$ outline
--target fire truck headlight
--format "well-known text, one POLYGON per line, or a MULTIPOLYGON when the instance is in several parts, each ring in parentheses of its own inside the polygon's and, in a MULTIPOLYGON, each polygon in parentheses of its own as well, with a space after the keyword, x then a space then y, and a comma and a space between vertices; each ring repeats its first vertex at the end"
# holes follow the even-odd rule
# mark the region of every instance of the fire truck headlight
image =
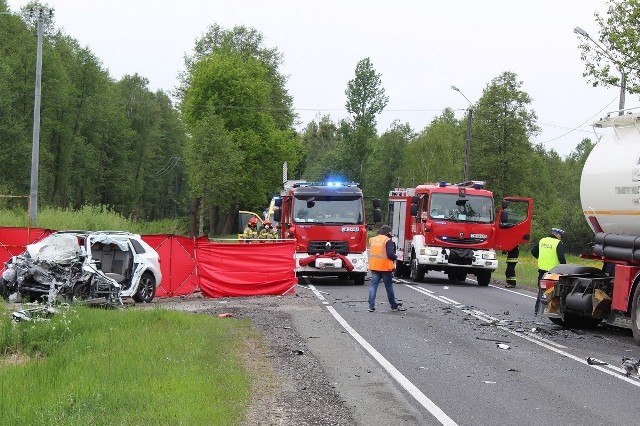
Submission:
POLYGON ((482 259, 489 260, 496 260, 496 254, 497 253, 493 252, 482 253, 482 259))
POLYGON ((425 248, 421 248, 420 251, 420 255, 433 256, 437 256, 438 252, 438 249, 433 247, 427 247, 425 248))

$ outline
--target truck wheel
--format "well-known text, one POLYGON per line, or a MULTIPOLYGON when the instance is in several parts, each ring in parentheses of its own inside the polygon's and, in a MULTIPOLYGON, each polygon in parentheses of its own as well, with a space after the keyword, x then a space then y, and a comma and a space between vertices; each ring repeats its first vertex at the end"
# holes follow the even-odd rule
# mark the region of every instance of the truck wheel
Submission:
POLYGON ((476 276, 478 285, 481 286, 486 286, 490 283, 491 277, 491 271, 479 271, 475 274, 476 276))
POLYGON ((632 305, 631 320, 631 326, 633 334, 634 339, 636 344, 640 345, 640 287, 637 287, 634 292, 632 305))
POLYGON ((412 254, 411 263, 410 278, 415 282, 422 282, 424 278, 425 273, 425 269, 424 266, 419 265, 417 259, 414 254, 412 254))
POLYGON ((354 285, 364 285, 366 274, 359 273, 361 274, 355 274, 353 277, 354 285))

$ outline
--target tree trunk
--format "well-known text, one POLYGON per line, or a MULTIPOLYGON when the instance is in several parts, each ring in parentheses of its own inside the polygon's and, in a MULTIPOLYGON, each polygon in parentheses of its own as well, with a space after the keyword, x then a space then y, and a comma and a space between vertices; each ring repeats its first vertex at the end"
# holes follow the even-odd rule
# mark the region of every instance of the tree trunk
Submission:
POLYGON ((190 237, 194 238, 197 237, 197 227, 198 223, 197 220, 197 216, 200 204, 200 198, 195 198, 191 200, 191 205, 189 211, 189 231, 190 237))

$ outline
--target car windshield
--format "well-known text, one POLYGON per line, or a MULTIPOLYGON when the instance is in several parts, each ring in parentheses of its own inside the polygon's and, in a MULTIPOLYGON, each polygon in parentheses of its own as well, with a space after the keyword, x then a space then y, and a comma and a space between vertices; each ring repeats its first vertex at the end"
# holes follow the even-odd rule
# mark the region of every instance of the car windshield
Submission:
POLYGON ((294 223, 342 224, 363 224, 363 219, 362 198, 359 196, 307 196, 303 197, 295 197, 293 206, 294 218, 294 223))
POLYGON ((493 202, 493 198, 486 196, 481 196, 467 195, 461 197, 457 194, 449 194, 437 193, 432 195, 429 207, 429 216, 433 219, 439 219, 468 222, 483 223, 492 223, 494 219, 493 202))

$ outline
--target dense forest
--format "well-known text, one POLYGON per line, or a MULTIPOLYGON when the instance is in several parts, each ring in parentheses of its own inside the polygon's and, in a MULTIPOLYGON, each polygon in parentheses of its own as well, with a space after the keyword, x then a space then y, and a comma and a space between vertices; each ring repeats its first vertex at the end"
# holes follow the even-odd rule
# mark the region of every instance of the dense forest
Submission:
MULTIPOLYGON (((102 205, 132 220, 184 219, 190 226, 184 232, 193 235, 230 233, 238 209, 261 211, 282 186, 282 165, 286 161, 289 179, 320 180, 333 175, 360 182, 365 193, 386 200, 389 189, 436 181, 461 182, 464 174, 466 118, 457 119, 452 109, 445 109, 423 129, 414 129, 398 120, 379 135, 376 118, 388 103, 383 80, 369 57, 355 64, 354 78, 344 83, 348 119, 335 122, 327 115, 300 128, 285 76, 279 71, 285 57, 274 47, 264 46, 263 35, 256 29, 239 26, 227 30, 214 23, 194 44, 176 88, 151 92, 146 77, 136 74, 114 80, 96 56, 78 40, 58 29, 54 17, 45 19, 43 57, 38 205, 73 210, 102 205)), ((565 242, 574 253, 585 249, 592 236, 582 214, 579 197, 579 181, 583 163, 594 145, 590 139, 576 140, 576 149, 565 157, 530 142, 539 130, 531 101, 516 73, 507 70, 488 82, 479 100, 469 108, 473 110, 470 179, 486 181, 498 201, 507 194, 534 198, 534 240, 546 234, 553 225, 569 230, 565 242)), ((0 16, 0 156, 0 209, 27 209, 24 195, 29 195, 34 101, 34 72, 36 60, 36 18, 28 13, 39 4, 33 3, 22 10, 0 16)), ((586 65, 585 76, 595 84, 620 84, 607 73, 596 53, 585 44, 582 54, 586 65)), ((610 0, 609 16, 628 2, 610 0)), ((603 35, 610 21, 599 16, 603 35)), ((0 0, 0 12, 8 10, 6 0, 0 0)))

